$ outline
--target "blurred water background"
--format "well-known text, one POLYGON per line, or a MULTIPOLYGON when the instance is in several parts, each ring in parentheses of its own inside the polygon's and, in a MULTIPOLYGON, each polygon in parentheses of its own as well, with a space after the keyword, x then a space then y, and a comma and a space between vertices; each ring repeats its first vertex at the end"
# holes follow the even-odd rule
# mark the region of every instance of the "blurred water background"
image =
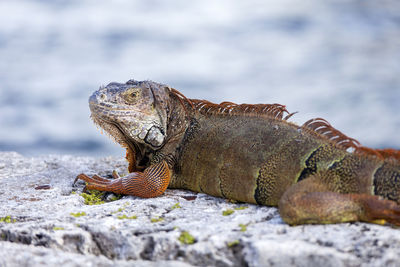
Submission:
POLYGON ((47 153, 90 155, 123 155, 123 150, 106 136, 100 134, 90 120, 87 102, 89 95, 101 85, 114 81, 124 82, 132 78, 139 80, 148 79, 168 84, 191 98, 207 99, 214 102, 229 101, 244 103, 279 103, 287 105, 289 111, 300 111, 291 120, 300 124, 313 117, 323 117, 340 130, 367 146, 400 148, 400 1, 334 0, 281 1, 263 0, 190 0, 148 0, 144 1, 134 0, 78 0, 0 0, 0 150, 13 150, 29 156, 47 153))

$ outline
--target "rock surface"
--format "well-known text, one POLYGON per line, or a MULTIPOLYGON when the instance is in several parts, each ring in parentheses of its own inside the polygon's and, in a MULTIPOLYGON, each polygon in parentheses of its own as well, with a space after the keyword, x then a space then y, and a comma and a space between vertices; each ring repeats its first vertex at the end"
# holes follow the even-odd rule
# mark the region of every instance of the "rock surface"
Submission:
MULTIPOLYGON (((400 266, 400 231, 393 228, 361 223, 330 225, 312 225, 292 227, 284 224, 275 208, 244 204, 232 204, 223 199, 181 190, 167 190, 163 196, 151 199, 144 199, 128 196, 98 205, 86 205, 81 194, 84 184, 79 182, 73 188, 72 183, 78 173, 109 175, 114 168, 122 173, 128 168, 123 159, 78 157, 54 155, 28 158, 14 152, 0 152, 0 219, 0 266, 114 266, 126 266, 134 264, 138 266, 189 266, 193 265, 208 266, 383 266, 400 266), (229 215, 222 213, 228 210, 235 211, 229 215), (182 233, 188 233, 185 244, 182 233)), ((106 199, 113 199, 111 194, 106 199)))

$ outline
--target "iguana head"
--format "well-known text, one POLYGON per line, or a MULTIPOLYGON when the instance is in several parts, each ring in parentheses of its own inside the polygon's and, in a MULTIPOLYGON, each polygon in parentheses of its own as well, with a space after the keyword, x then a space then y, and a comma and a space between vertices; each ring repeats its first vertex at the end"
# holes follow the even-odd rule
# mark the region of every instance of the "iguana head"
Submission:
POLYGON ((111 83, 93 93, 89 100, 89 104, 93 121, 108 133, 119 143, 123 146, 143 155, 145 149, 158 150, 164 143, 166 138, 167 118, 167 104, 169 88, 164 85, 148 81, 139 82, 131 80, 124 84, 120 83, 111 83))

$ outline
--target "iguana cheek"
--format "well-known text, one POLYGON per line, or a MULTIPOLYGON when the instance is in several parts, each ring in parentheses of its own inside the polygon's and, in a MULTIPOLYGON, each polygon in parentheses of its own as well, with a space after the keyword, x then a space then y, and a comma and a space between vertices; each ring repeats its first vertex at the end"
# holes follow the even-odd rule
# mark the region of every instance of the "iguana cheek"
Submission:
POLYGON ((153 126, 148 132, 145 138, 145 141, 155 147, 157 147, 161 146, 164 140, 164 136, 161 131, 161 129, 155 126, 153 126))

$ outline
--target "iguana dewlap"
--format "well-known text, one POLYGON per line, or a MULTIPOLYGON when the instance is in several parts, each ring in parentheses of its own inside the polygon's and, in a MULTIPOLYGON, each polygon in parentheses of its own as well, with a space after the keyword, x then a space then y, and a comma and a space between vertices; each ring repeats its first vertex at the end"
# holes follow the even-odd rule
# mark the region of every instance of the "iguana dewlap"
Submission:
POLYGON ((130 174, 113 180, 109 180, 98 176, 89 177, 83 174, 76 177, 88 182, 87 188, 145 197, 155 197, 163 193, 167 187, 187 189, 229 199, 269 206, 279 206, 279 211, 284 221, 290 224, 321 223, 333 223, 355 221, 363 221, 382 224, 388 223, 400 226, 400 152, 392 149, 376 150, 363 147, 355 140, 344 135, 322 119, 313 119, 300 126, 286 121, 291 116, 283 106, 278 104, 239 105, 229 102, 214 104, 204 100, 188 99, 176 90, 165 85, 149 81, 137 81, 131 80, 124 84, 113 83, 101 88, 90 97, 89 102, 93 121, 107 132, 120 144, 126 148, 130 174))

